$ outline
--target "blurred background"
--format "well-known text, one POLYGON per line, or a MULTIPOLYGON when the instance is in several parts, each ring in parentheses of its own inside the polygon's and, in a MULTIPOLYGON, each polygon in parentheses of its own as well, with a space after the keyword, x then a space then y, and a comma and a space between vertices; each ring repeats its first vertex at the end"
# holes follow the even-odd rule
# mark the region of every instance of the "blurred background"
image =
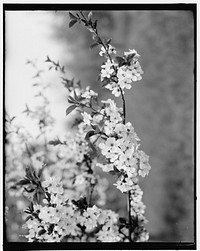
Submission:
MULTIPOLYGON (((193 126, 194 108, 194 23, 192 12, 188 11, 93 11, 94 17, 98 20, 98 29, 102 38, 112 38, 111 44, 116 47, 119 56, 129 49, 134 49, 141 55, 140 62, 144 72, 143 79, 133 85, 131 90, 125 93, 127 108, 127 122, 131 121, 141 141, 141 147, 150 157, 150 164, 152 168, 149 175, 140 183, 144 193, 143 199, 146 206, 146 216, 149 221, 147 228, 150 233, 150 241, 194 241, 194 235, 194 149, 193 126)), ((77 24, 72 28, 68 28, 69 19, 68 12, 13 11, 6 11, 6 74, 5 95, 6 109, 10 116, 19 116, 24 107, 25 103, 29 103, 32 95, 31 82, 32 72, 25 64, 27 59, 35 59, 42 69, 47 54, 55 61, 59 60, 66 69, 66 74, 68 78, 80 79, 84 87, 89 85, 104 99, 112 96, 109 92, 102 88, 98 80, 100 66, 103 60, 98 54, 98 48, 88 49, 92 42, 91 33, 84 28, 77 24)), ((65 116, 66 104, 66 96, 57 78, 49 73, 45 80, 51 83, 50 99, 52 104, 52 113, 56 120, 56 125, 53 132, 59 136, 65 133, 68 121, 65 116)), ((22 210, 23 206, 15 203, 14 198, 8 198, 8 203, 13 209, 8 212, 7 227, 9 241, 21 241, 18 235, 21 228, 19 215, 15 212, 22 210)), ((107 194, 109 201, 107 207, 116 210, 121 213, 126 210, 126 199, 111 192, 107 194)), ((120 99, 115 101, 120 105, 120 99)))

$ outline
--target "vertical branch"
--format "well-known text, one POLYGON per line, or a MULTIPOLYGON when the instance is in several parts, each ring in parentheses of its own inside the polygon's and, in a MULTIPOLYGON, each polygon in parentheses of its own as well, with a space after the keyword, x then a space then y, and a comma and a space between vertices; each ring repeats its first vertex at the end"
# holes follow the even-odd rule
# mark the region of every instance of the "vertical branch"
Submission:
MULTIPOLYGON (((129 241, 132 242, 131 235, 131 193, 132 192, 128 191, 127 198, 127 204, 128 218, 129 234, 129 241)), ((121 95, 122 99, 123 107, 123 124, 125 124, 126 120, 126 105, 124 95, 122 89, 120 88, 121 95)))
MULTIPOLYGON (((100 44, 104 47, 106 54, 111 63, 112 63, 112 59, 110 54, 109 53, 108 47, 107 47, 99 35, 97 29, 94 29, 92 25, 90 25, 87 19, 82 12, 81 10, 80 13, 83 18, 88 26, 92 29, 94 34, 98 37, 99 43, 100 44)), ((127 209, 128 213, 129 231, 129 241, 132 242, 131 235, 131 193, 132 192, 128 191, 127 196, 127 209)), ((123 91, 120 86, 119 87, 121 94, 123 110, 123 124, 127 123, 126 122, 126 104, 124 96, 123 91)), ((115 72, 116 75, 117 73, 117 71, 115 67, 113 65, 113 68, 115 72)))

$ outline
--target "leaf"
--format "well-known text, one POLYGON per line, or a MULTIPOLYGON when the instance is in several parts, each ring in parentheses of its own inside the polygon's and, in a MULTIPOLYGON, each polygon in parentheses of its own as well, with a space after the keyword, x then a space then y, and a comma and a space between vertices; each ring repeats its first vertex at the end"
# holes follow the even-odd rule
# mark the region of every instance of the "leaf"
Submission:
POLYGON ((47 60, 46 58, 45 62, 51 62, 51 60, 47 54, 47 60))
POLYGON ((102 84, 102 87, 104 87, 110 83, 108 81, 104 81, 102 84))
POLYGON ((99 127, 96 125, 91 124, 92 129, 95 131, 95 134, 99 133, 100 131, 99 127))
POLYGON ((33 219, 32 215, 31 215, 27 216, 27 218, 25 220, 26 223, 29 219, 33 219))
POLYGON ((75 16, 70 12, 69 11, 69 16, 71 20, 77 20, 77 17, 75 16))
POLYGON ((80 199, 76 201, 77 200, 72 200, 72 203, 79 208, 81 212, 82 212, 87 209, 88 205, 87 202, 86 197, 84 197, 80 199))
POLYGON ((69 28, 70 28, 76 24, 77 22, 77 20, 72 19, 74 20, 70 20, 69 24, 69 28))
POLYGON ((106 42, 107 45, 109 45, 112 39, 108 39, 106 42))
POLYGON ((76 84, 80 89, 81 87, 81 81, 79 80, 76 84))
POLYGON ((26 185, 30 183, 30 181, 26 179, 22 179, 24 180, 21 180, 15 184, 21 186, 26 185))
POLYGON ((136 54, 130 54, 129 56, 128 54, 126 61, 127 59, 127 63, 129 66, 132 61, 135 55, 136 54))
POLYGON ((85 140, 88 141, 89 141, 89 138, 94 135, 95 135, 95 131, 88 131, 85 137, 85 140))
POLYGON ((95 20, 95 22, 93 24, 93 28, 96 29, 97 27, 97 22, 99 21, 95 20))
POLYGON ((33 212, 34 210, 32 201, 29 206, 30 211, 33 212))
POLYGON ((118 57, 117 55, 116 59, 119 65, 119 67, 120 67, 125 64, 125 60, 121 57, 118 57))
POLYGON ((69 95, 68 102, 73 104, 77 102, 76 101, 72 96, 70 96, 69 95))
POLYGON ((66 111, 66 116, 72 112, 77 106, 76 105, 72 105, 68 107, 66 111))
POLYGON ((16 117, 17 116, 13 116, 10 120, 11 123, 16 117))
POLYGON ((62 144, 62 142, 58 139, 54 140, 52 140, 47 143, 54 146, 55 146, 59 144, 62 144))
POLYGON ((41 229, 38 233, 39 236, 45 233, 47 231, 45 229, 41 229))
POLYGON ((62 72, 65 73, 65 68, 64 65, 61 69, 62 72))
POLYGON ((110 176, 111 175, 115 175, 117 173, 114 171, 109 171, 110 176))
POLYGON ((90 45, 90 49, 91 49, 99 45, 98 43, 94 43, 90 45))

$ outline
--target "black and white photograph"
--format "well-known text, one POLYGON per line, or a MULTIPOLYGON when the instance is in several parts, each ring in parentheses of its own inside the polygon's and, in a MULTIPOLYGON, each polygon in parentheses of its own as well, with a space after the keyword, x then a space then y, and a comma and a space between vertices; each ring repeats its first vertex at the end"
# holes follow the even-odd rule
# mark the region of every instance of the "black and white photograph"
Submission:
POLYGON ((196 86, 196 4, 53 4, 3 4, 3 144, 3 247, 7 250, 52 250, 105 249, 154 250, 158 249, 177 250, 185 249, 192 250, 196 248, 196 86))

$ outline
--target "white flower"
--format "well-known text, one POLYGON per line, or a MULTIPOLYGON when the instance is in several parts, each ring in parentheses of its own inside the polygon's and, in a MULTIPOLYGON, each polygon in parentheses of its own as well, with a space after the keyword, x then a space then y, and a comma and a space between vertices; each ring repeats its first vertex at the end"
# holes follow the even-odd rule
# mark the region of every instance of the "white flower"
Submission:
POLYGON ((89 98, 98 96, 97 92, 96 94, 93 90, 91 90, 89 86, 87 86, 85 91, 81 96, 87 99, 91 99, 89 98))
POLYGON ((138 171, 139 175, 141 175, 142 177, 146 177, 144 176, 148 175, 149 171, 150 171, 151 167, 148 161, 149 161, 149 156, 147 155, 142 151, 138 151, 139 156, 140 160, 140 166, 139 164, 140 170, 138 171))
POLYGON ((114 68, 113 68, 115 64, 111 62, 109 61, 111 60, 107 60, 107 62, 101 66, 102 70, 101 68, 101 81, 105 80, 103 79, 106 78, 110 78, 114 71, 114 68))
MULTIPOLYGON (((101 149, 102 154, 108 158, 113 158, 113 155, 117 155, 117 154, 119 151, 119 149, 117 145, 116 139, 113 137, 111 137, 107 139, 104 143, 100 143, 99 145, 99 149, 100 147, 101 149)), ((117 156, 116 157, 117 159, 117 156)))
POLYGON ((112 164, 104 164, 106 165, 99 163, 95 164, 100 167, 101 167, 104 172, 109 172, 114 170, 113 167, 115 166, 112 164))
POLYGON ((86 112, 84 112, 80 114, 82 115, 84 124, 89 125, 91 125, 92 118, 90 114, 86 112))
POLYGON ((119 97, 121 94, 121 92, 118 84, 114 82, 111 82, 105 86, 105 88, 110 90, 114 96, 119 97))
POLYGON ((116 54, 116 52, 115 48, 111 45, 109 43, 108 48, 106 52, 105 47, 103 46, 101 47, 101 51, 99 53, 100 56, 106 56, 107 58, 107 53, 108 51, 108 54, 112 54, 112 53, 116 54))
POLYGON ((136 54, 134 55, 138 57, 140 56, 135 49, 129 49, 129 51, 128 52, 124 52, 124 55, 127 56, 132 54, 136 54))

